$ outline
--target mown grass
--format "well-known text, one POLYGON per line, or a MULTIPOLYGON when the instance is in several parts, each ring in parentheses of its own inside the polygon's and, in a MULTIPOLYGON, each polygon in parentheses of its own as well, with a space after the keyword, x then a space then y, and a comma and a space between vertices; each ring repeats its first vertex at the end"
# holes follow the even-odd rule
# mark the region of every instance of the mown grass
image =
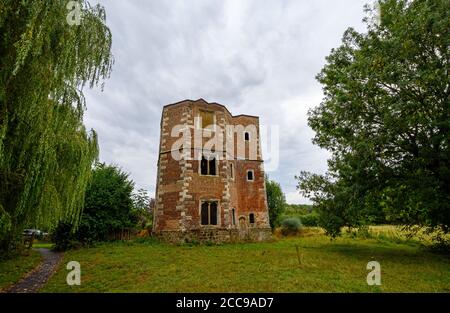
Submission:
POLYGON ((41 255, 36 251, 31 250, 24 253, 5 260, 0 260, 0 292, 4 291, 17 282, 29 272, 36 268, 42 260, 41 255))
POLYGON ((52 249, 54 245, 53 243, 43 242, 35 242, 37 243, 33 243, 33 248, 41 248, 52 249))
POLYGON ((216 246, 177 246, 153 242, 145 243, 132 242, 103 244, 97 247, 67 252, 59 269, 42 291, 47 292, 450 292, 450 260, 448 256, 434 254, 414 244, 402 244, 372 239, 351 238, 348 236, 332 241, 319 232, 307 233, 303 237, 277 239, 273 242, 259 243, 228 244, 216 246), (64 265, 73 260, 81 263, 81 286, 67 286, 66 281, 67 270, 64 265), (381 286, 368 286, 366 280, 368 272, 366 268, 368 261, 377 260, 381 265, 381 286))

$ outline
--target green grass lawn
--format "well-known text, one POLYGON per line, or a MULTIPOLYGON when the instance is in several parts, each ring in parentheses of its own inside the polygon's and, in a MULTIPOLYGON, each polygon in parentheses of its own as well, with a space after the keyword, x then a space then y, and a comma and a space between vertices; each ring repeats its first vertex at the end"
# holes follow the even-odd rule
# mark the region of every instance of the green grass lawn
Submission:
POLYGON ((415 245, 400 244, 370 239, 354 239, 346 237, 333 241, 322 235, 280 239, 273 242, 263 243, 231 244, 216 246, 177 246, 158 243, 109 243, 96 247, 67 252, 59 269, 42 291, 47 292, 450 292, 450 260, 448 256, 434 254, 415 245), (81 286, 67 286, 66 281, 67 270, 64 265, 73 260, 81 263, 81 286), (367 286, 366 277, 369 272, 366 268, 367 263, 374 260, 381 264, 381 286, 367 286))
POLYGON ((10 259, 4 260, 0 260, 0 291, 6 290, 9 287, 20 280, 26 274, 34 269, 40 263, 42 259, 40 255, 37 251, 30 250, 28 254, 20 255, 14 257, 10 259))
POLYGON ((54 243, 40 242, 36 242, 38 243, 33 243, 33 248, 41 248, 52 249, 54 245, 52 244, 54 243))

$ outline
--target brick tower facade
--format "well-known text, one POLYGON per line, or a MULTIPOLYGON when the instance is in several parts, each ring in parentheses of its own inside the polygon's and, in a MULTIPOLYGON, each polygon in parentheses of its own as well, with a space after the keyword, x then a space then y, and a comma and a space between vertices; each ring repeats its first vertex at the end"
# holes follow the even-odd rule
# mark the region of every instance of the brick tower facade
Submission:
POLYGON ((171 242, 207 241, 212 242, 222 242, 243 240, 260 241, 269 239, 271 234, 266 196, 264 170, 260 144, 259 117, 244 115, 232 116, 225 106, 200 99, 196 101, 186 100, 165 106, 162 113, 156 194, 156 203, 154 214, 153 233, 162 239, 171 242))

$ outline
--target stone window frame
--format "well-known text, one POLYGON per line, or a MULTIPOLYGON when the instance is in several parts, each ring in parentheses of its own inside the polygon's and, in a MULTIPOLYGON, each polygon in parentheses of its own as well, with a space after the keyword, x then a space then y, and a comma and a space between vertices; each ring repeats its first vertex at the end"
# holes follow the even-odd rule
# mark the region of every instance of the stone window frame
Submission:
POLYGON ((196 113, 197 121, 196 125, 196 129, 201 130, 204 132, 216 132, 217 130, 217 120, 216 111, 212 110, 205 109, 201 108, 198 108, 196 113), (200 123, 200 119, 201 115, 200 113, 201 111, 211 113, 213 114, 213 121, 212 128, 203 128, 201 124, 200 123))
POLYGON ((240 214, 242 215, 238 215, 237 222, 237 227, 240 228, 241 224, 240 225, 240 220, 242 219, 244 220, 244 224, 247 229, 249 226, 248 220, 248 216, 244 214, 240 214))
POLYGON ((203 228, 221 228, 222 223, 221 216, 221 206, 220 199, 214 199, 209 198, 205 199, 200 199, 199 202, 198 206, 199 218, 198 222, 200 227, 203 228), (217 204, 217 225, 207 224, 209 225, 203 225, 201 222, 201 214, 202 204, 205 202, 216 202, 217 204))
POLYGON ((246 172, 246 181, 249 182, 254 182, 255 180, 255 174, 253 169, 248 169, 246 172), (254 179, 250 180, 248 178, 248 173, 251 172, 252 172, 252 178, 254 179))
POLYGON ((219 169, 219 157, 218 153, 209 151, 205 151, 204 153, 203 150, 200 154, 200 156, 198 162, 198 172, 199 176, 206 177, 218 177, 220 176, 219 169), (202 174, 201 171, 201 162, 204 155, 207 160, 208 160, 208 168, 209 166, 209 160, 208 158, 212 156, 214 157, 216 161, 215 164, 215 170, 216 174, 214 175, 206 174, 202 174), (210 154, 206 156, 205 153, 210 154))

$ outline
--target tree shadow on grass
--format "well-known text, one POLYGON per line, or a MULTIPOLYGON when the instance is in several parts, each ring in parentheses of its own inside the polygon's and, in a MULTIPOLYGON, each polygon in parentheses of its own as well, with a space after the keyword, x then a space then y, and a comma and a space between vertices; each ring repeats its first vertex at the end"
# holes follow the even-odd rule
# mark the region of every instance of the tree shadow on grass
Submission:
POLYGON ((397 260, 400 262, 407 259, 409 261, 414 260, 417 264, 429 262, 431 260, 438 262, 448 262, 449 258, 448 255, 439 255, 432 253, 426 248, 419 246, 413 246, 402 244, 397 245, 393 244, 386 245, 380 244, 366 245, 362 245, 347 243, 334 243, 322 248, 329 253, 335 253, 347 257, 351 257, 357 260, 366 260, 378 258, 380 260, 397 260))

